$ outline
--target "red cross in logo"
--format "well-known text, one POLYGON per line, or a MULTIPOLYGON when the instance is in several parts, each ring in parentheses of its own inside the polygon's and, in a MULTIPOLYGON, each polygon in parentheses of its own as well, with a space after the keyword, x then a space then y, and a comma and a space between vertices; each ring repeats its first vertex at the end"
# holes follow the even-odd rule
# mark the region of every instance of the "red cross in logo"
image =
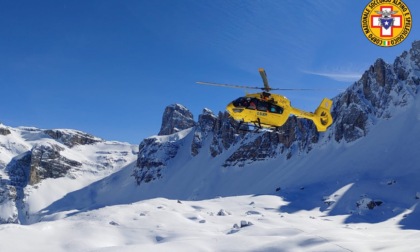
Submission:
MULTIPOLYGON (((383 15, 371 15, 371 28, 380 28, 380 37, 393 37, 393 28, 402 28, 402 15, 397 15, 393 14, 389 16, 389 18, 393 18, 393 22, 387 30, 382 24, 381 26, 381 18, 384 18, 383 15)), ((393 6, 380 6, 381 12, 392 12, 393 10, 393 6)))

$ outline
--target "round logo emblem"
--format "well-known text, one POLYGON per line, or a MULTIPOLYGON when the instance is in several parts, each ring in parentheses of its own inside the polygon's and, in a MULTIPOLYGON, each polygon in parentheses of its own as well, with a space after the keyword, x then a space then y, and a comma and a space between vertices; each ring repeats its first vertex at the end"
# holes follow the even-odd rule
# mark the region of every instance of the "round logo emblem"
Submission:
POLYGON ((412 27, 412 19, 410 11, 405 3, 400 0, 373 0, 364 8, 361 21, 362 29, 365 35, 370 41, 376 45, 384 47, 395 46, 397 45, 406 39, 412 27))

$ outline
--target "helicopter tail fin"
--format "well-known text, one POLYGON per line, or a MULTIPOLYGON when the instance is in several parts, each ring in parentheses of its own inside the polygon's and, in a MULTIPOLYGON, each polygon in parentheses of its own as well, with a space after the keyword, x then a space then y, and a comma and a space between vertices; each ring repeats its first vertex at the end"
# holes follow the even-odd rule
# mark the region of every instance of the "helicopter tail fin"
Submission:
POLYGON ((319 106, 314 113, 316 116, 313 120, 313 121, 317 128, 317 131, 321 132, 326 131, 327 128, 333 123, 333 119, 330 112, 332 105, 333 101, 327 98, 324 98, 319 106))

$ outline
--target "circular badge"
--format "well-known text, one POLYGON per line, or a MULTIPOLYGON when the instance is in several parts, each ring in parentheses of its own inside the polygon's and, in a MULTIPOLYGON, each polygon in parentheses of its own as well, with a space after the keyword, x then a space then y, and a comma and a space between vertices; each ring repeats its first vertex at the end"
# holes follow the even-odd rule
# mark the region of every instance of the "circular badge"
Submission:
POLYGON ((412 27, 412 19, 410 11, 405 3, 400 0, 373 0, 367 4, 363 12, 361 21, 362 29, 365 35, 373 44, 384 47, 395 46, 397 45, 406 39, 412 27))

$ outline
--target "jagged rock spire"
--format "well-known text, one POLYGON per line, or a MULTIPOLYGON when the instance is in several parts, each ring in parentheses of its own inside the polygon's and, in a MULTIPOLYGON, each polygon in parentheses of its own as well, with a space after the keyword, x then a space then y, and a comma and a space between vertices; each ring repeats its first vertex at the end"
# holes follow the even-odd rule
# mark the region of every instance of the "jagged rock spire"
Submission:
POLYGON ((162 123, 161 128, 158 135, 169 135, 180 131, 186 129, 193 127, 195 124, 192 113, 185 107, 179 104, 173 104, 166 107, 162 119, 162 123))

